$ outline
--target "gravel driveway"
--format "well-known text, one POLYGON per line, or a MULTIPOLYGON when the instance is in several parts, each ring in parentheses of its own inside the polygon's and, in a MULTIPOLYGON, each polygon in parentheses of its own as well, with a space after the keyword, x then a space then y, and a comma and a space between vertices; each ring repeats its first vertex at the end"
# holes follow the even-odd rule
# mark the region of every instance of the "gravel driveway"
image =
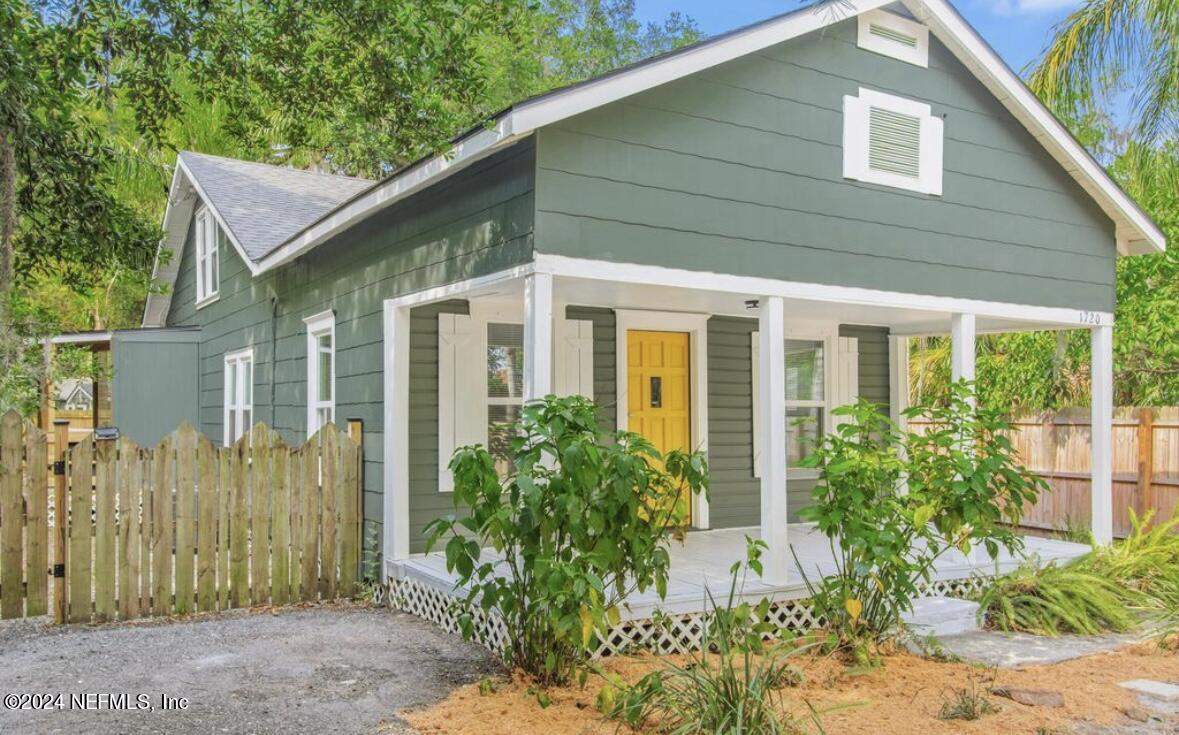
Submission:
MULTIPOLYGON (((0 733, 324 732, 343 733, 401 732, 396 710, 437 700, 458 685, 474 681, 497 669, 487 650, 445 634, 414 616, 352 605, 334 605, 274 612, 237 612, 195 620, 100 626, 52 626, 40 621, 0 622, 0 695, 22 694, 65 695, 50 711, 15 711, 0 706, 0 733), (133 707, 139 694, 152 709, 139 711, 85 710, 86 701, 70 695, 128 695, 133 707), (187 710, 163 711, 161 696, 188 698, 187 710)), ((94 696, 89 704, 102 705, 94 696)))

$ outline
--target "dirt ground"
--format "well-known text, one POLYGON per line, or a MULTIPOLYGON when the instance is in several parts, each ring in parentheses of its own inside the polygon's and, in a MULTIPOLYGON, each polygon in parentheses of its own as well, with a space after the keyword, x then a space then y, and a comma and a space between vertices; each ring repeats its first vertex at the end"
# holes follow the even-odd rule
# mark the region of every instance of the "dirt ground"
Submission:
POLYGON ((325 732, 338 733, 407 732, 395 711, 436 701, 456 687, 499 670, 487 652, 412 616, 345 603, 283 610, 246 611, 185 620, 99 626, 50 626, 42 620, 0 622, 0 694, 64 695, 61 706, 51 700, 48 711, 14 710, 0 705, 0 733, 152 733, 171 732, 232 733, 325 732), (84 710, 86 700, 71 701, 71 694, 146 694, 150 711, 84 710), (188 698, 187 709, 163 711, 161 696, 188 698))
MULTIPOLYGON (((818 712, 823 731, 836 735, 938 735, 956 733, 1033 733, 1040 735, 1075 732, 1129 733, 1178 732, 1176 721, 1140 722, 1124 714, 1128 711, 1141 718, 1143 710, 1132 693, 1117 686, 1118 682, 1139 678, 1179 682, 1179 656, 1146 643, 1055 665, 1018 669, 984 669, 960 663, 942 663, 906 654, 888 656, 881 667, 858 673, 830 659, 799 659, 805 678, 803 685, 782 690, 786 706, 801 717, 812 707, 818 712), (987 694, 999 711, 975 721, 943 720, 937 716, 945 698, 973 684, 981 693, 994 686, 1056 690, 1064 694, 1064 708, 1032 707, 987 694)), ((516 735, 533 732, 560 735, 627 732, 627 728, 603 721, 594 704, 602 680, 592 678, 584 690, 572 688, 550 692, 552 704, 543 710, 522 681, 500 683, 493 694, 481 694, 477 685, 461 687, 439 704, 402 713, 420 733, 478 733, 482 735, 516 735)), ((604 667, 633 681, 654 664, 651 657, 609 659, 604 667)), ((804 724, 806 732, 820 731, 812 722, 804 724)))

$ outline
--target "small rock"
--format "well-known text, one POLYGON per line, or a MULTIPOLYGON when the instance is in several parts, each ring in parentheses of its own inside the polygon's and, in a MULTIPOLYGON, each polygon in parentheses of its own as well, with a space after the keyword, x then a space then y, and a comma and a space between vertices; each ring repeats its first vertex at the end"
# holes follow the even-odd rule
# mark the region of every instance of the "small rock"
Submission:
POLYGON ((1151 715, 1144 709, 1140 707, 1124 707, 1119 710, 1128 718, 1137 722, 1145 723, 1151 721, 1151 715))
POLYGON ((1021 688, 997 687, 990 690, 992 695, 1008 698, 1017 703, 1029 706, 1054 707, 1064 707, 1064 701, 1063 696, 1059 691, 1021 688))

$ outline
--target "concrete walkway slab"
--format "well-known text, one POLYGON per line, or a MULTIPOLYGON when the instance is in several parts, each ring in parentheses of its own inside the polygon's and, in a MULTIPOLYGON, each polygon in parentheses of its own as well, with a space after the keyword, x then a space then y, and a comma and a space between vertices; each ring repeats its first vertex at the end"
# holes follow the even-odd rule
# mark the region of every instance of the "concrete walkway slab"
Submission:
POLYGON ((957 657, 971 662, 1008 668, 1057 663, 1094 654, 1099 652, 1113 650, 1140 640, 1139 636, 1132 634, 1111 635, 1095 637, 1083 636, 1064 636, 1052 638, 1021 633, 1005 633, 993 631, 978 631, 943 637, 938 639, 945 654, 957 657))

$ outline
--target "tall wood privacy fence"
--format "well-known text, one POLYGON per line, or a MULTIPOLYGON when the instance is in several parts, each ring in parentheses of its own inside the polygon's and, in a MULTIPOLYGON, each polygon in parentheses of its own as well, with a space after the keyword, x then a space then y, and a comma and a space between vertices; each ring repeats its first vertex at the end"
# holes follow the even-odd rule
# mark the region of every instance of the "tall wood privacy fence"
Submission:
POLYGON ((153 448, 142 448, 127 438, 103 440, 90 435, 72 447, 54 469, 54 535, 49 539, 45 435, 12 412, 0 419, 0 451, 4 459, 0 481, 0 618, 42 614, 47 610, 47 570, 54 578, 52 597, 56 621, 102 621, 334 598, 355 595, 360 551, 362 457, 359 443, 329 424, 299 448, 289 447, 276 433, 260 423, 232 447, 219 447, 185 423, 153 448), (48 569, 48 546, 53 545, 55 569, 48 569))
MULTIPOLYGON (((1067 409, 1061 411, 1025 416, 1016 420, 1012 440, 1024 463, 1048 482, 1051 488, 1023 519, 1024 527, 1064 531, 1072 527, 1089 528, 1091 513, 1091 429, 1089 409, 1067 409)), ((1156 517, 1170 517, 1179 501, 1179 408, 1117 408, 1112 426, 1114 536, 1123 537, 1130 531, 1129 508, 1139 515, 1154 509, 1156 517)))

